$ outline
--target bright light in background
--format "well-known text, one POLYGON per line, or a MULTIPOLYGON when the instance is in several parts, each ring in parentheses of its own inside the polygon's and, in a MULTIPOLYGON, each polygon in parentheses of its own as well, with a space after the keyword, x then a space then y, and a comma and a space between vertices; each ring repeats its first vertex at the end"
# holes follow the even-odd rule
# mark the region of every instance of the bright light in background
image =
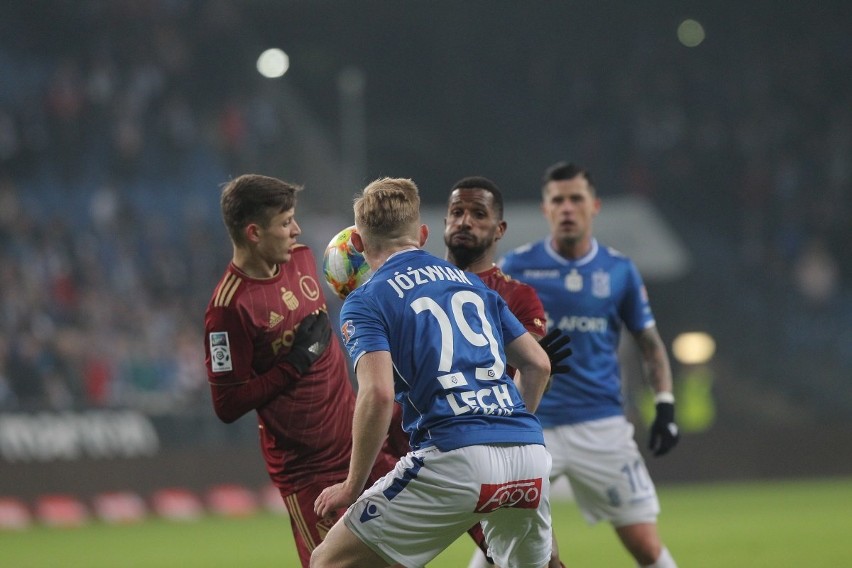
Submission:
POLYGON ((672 347, 675 358, 683 364, 702 364, 708 362, 713 356, 715 352, 716 346, 714 339, 708 334, 703 332, 688 332, 678 335, 675 339, 672 347))
POLYGON ((260 74, 267 78, 277 78, 283 76, 287 71, 289 67, 289 57, 283 50, 276 48, 270 48, 263 52, 259 57, 257 61, 257 69, 260 74))
POLYGON ((705 32, 703 27, 698 21, 690 19, 686 19, 677 27, 677 36, 679 41, 686 47, 695 47, 701 44, 705 38, 705 32))

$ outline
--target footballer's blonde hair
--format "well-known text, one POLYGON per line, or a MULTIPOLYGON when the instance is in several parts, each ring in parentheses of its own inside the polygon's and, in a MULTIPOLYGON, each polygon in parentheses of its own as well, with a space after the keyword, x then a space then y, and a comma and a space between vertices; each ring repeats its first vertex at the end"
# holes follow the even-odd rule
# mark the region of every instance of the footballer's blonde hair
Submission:
POLYGON ((420 226, 420 202, 419 191, 412 179, 384 177, 376 180, 366 186, 360 195, 356 196, 354 203, 355 224, 366 248, 372 250, 384 250, 403 245, 419 245, 418 237, 420 226))

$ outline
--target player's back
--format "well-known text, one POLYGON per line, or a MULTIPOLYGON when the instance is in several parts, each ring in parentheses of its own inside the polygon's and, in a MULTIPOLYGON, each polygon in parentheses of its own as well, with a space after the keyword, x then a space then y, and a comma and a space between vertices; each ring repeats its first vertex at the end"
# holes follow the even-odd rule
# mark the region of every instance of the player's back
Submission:
POLYGON ((512 341, 526 331, 496 292, 488 288, 474 275, 461 270, 446 261, 419 249, 393 254, 371 279, 350 295, 342 310, 343 329, 348 348, 355 362, 366 351, 389 350, 397 373, 395 389, 404 409, 403 424, 412 435, 412 447, 435 445, 444 450, 473 444, 505 442, 537 443, 540 425, 526 410, 514 384, 505 374, 504 341, 512 341))

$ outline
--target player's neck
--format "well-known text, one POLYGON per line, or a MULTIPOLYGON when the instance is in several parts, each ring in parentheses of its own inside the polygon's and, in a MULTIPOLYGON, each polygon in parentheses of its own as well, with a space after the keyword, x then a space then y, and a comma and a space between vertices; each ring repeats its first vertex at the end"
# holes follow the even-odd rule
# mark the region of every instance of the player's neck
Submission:
POLYGON ((494 262, 493 257, 487 255, 474 260, 467 264, 461 263, 451 255, 447 255, 447 260, 463 270, 477 274, 484 272, 490 269, 494 266, 494 262))
POLYGON ((274 277, 278 273, 279 269, 277 264, 271 264, 258 256, 253 254, 249 251, 243 249, 235 248, 231 263, 242 272, 251 278, 260 280, 274 277))
POLYGON ((592 238, 590 236, 575 240, 558 240, 552 237, 551 242, 552 247, 561 257, 571 260, 576 260, 581 258, 590 252, 592 248, 592 238))
POLYGON ((419 250, 419 247, 412 245, 401 245, 373 253, 372 254, 365 251, 364 255, 365 259, 370 267, 374 272, 387 262, 390 257, 398 253, 415 250, 419 250))

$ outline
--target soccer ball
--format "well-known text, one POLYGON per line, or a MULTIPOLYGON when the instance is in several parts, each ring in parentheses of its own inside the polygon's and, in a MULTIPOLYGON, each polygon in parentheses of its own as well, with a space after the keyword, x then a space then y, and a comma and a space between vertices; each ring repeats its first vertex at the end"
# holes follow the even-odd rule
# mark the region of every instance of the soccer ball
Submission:
POLYGON ((323 260, 323 268, 324 276, 329 287, 339 298, 345 299, 347 295, 364 282, 372 275, 372 271, 361 253, 355 250, 351 241, 351 234, 356 229, 353 225, 337 233, 331 240, 325 250, 323 260))

